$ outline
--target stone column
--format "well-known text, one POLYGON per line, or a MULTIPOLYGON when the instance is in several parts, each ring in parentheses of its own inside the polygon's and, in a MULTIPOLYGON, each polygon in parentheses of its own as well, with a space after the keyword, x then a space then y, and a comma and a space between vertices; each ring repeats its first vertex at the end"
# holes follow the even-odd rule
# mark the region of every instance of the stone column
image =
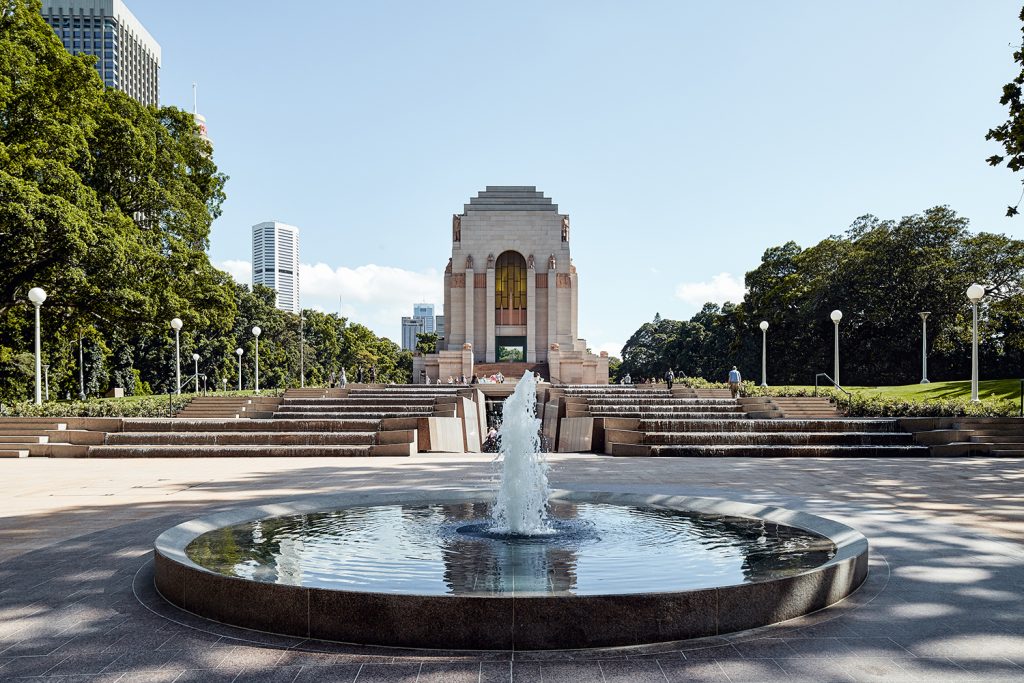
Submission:
POLYGON ((475 279, 473 267, 470 267, 465 269, 465 338, 464 342, 472 348, 475 344, 474 333, 475 320, 474 319, 475 295, 475 279))
POLYGON ((557 316, 558 311, 556 271, 553 269, 549 269, 547 274, 548 280, 548 286, 547 290, 548 300, 548 334, 547 347, 549 350, 549 358, 551 345, 558 343, 557 316))
POLYGON ((536 275, 534 270, 527 268, 527 310, 526 329, 527 349, 525 361, 532 363, 537 362, 537 349, 538 343, 544 343, 537 339, 536 318, 536 275))
POLYGON ((496 348, 495 339, 496 335, 495 324, 495 314, 496 292, 495 281, 496 273, 495 269, 492 265, 487 268, 486 275, 486 331, 487 337, 484 341, 484 348, 486 355, 486 362, 496 362, 496 348))
POLYGON ((575 348, 579 338, 578 329, 578 277, 573 267, 570 267, 571 297, 571 303, 570 320, 571 330, 570 330, 573 347, 575 348))

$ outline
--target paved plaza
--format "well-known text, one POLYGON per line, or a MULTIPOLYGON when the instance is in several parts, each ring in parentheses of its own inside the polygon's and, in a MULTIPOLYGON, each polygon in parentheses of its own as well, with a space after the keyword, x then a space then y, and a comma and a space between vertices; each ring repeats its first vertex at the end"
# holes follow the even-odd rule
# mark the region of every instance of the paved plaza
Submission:
POLYGON ((771 627, 716 638, 636 648, 566 652, 437 652, 372 648, 267 635, 205 621, 166 605, 152 587, 151 543, 159 533, 180 522, 219 509, 293 499, 309 494, 368 491, 477 489, 491 486, 495 470, 487 456, 422 455, 406 458, 69 460, 36 458, 0 462, 0 680, 93 681, 548 681, 853 681, 1024 680, 1024 461, 1013 459, 636 459, 560 454, 551 456, 553 485, 566 488, 699 495, 775 505, 827 516, 857 528, 871 541, 871 572, 865 585, 847 600, 825 611, 771 627))

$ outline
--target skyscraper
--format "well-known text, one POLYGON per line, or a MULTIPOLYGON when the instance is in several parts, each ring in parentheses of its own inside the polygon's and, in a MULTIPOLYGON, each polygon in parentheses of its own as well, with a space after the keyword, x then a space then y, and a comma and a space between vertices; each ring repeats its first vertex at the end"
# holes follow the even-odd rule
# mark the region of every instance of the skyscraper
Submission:
POLYGON ((425 332, 422 318, 402 316, 402 339, 401 346, 402 350, 406 350, 415 351, 417 342, 417 334, 425 332))
POLYGON ((121 0, 42 0, 42 17, 54 30, 70 53, 97 56, 96 68, 106 86, 120 90, 145 105, 157 106, 159 102, 159 71, 161 63, 161 47, 121 0))
POLYGON ((419 304, 414 304, 413 313, 413 318, 422 318, 424 325, 424 332, 431 333, 435 332, 434 304, 421 303, 419 304))
POLYGON ((417 340, 416 333, 434 333, 436 330, 433 304, 421 303, 413 305, 413 316, 402 316, 402 340, 401 349, 406 350, 415 350, 417 340))
POLYGON ((276 308, 298 314, 300 310, 299 269, 299 228, 271 220, 253 226, 252 259, 252 284, 261 284, 274 289, 277 294, 276 308))

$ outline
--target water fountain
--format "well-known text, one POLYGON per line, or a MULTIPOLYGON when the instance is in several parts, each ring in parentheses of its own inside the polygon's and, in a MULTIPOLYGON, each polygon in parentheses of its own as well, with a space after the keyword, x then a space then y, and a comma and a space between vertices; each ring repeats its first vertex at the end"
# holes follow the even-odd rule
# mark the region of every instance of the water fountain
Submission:
POLYGON ((501 482, 497 492, 406 492, 390 495, 364 493, 310 497, 296 502, 225 512, 182 524, 163 533, 155 543, 155 584, 166 600, 201 616, 239 626, 301 637, 371 644, 454 649, 542 649, 632 645, 714 635, 770 624, 826 607, 854 591, 867 576, 867 542, 859 533, 838 523, 801 512, 706 498, 574 490, 548 490, 547 464, 538 447, 539 420, 535 417, 536 383, 528 372, 505 403, 501 435, 501 482))

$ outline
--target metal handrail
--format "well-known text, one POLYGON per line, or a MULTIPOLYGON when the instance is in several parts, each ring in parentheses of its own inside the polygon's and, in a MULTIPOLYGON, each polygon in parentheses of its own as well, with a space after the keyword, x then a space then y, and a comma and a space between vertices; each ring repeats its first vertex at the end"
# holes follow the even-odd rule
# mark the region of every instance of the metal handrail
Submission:
POLYGON ((831 383, 834 388, 839 390, 846 394, 848 398, 848 410, 852 405, 853 394, 839 385, 826 373, 817 373, 815 376, 815 383, 814 396, 818 397, 819 378, 824 377, 831 383))

